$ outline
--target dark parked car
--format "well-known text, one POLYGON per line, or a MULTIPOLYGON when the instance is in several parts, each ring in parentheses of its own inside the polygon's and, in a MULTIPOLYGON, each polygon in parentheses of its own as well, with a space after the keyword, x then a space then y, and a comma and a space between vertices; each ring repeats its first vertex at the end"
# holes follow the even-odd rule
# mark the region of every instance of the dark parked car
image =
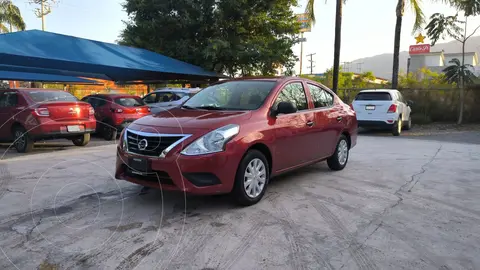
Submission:
POLYGON ((9 89, 5 90, 0 90, 0 141, 13 142, 18 152, 30 152, 33 148, 34 142, 39 140, 65 138, 72 141, 77 146, 86 146, 90 140, 90 133, 94 132, 96 125, 93 108, 87 103, 81 102, 74 96, 67 92, 58 90, 36 89, 9 89))
POLYGON ((198 194, 210 194, 231 193, 241 205, 250 205, 259 201, 265 193, 270 177, 311 164, 326 160, 331 170, 342 170, 347 164, 350 149, 356 145, 357 137, 357 122, 355 112, 326 87, 316 82, 301 78, 290 77, 286 78, 256 78, 226 81, 220 82, 204 89, 184 103, 181 107, 142 118, 134 122, 123 132, 117 149, 116 178, 125 180, 145 186, 198 194))
POLYGON ((95 111, 95 117, 97 120, 97 133, 99 133, 103 136, 105 140, 112 140, 116 139, 118 131, 121 131, 131 123, 140 118, 150 114, 150 108, 144 103, 140 97, 132 95, 116 94, 98 94, 94 95, 90 95, 83 98, 81 100, 91 104, 95 111))

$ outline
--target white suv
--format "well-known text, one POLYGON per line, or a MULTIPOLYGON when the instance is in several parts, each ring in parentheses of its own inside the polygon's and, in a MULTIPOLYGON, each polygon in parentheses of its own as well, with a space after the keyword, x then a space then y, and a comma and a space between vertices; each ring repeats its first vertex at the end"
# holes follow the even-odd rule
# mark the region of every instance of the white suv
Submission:
POLYGON ((379 89, 377 90, 364 90, 359 92, 353 101, 352 106, 356 113, 359 127, 368 128, 380 128, 391 129, 394 136, 399 136, 402 130, 402 129, 409 130, 412 124, 411 117, 411 101, 406 101, 398 90, 379 89))

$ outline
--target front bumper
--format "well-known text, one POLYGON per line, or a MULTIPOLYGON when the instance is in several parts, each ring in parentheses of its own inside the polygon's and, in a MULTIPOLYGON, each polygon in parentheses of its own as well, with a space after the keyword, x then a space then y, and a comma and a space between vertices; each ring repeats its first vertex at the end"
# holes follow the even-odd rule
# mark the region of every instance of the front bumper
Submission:
POLYGON ((128 153, 117 147, 117 152, 115 178, 124 180, 144 186, 165 190, 178 191, 194 194, 205 195, 228 193, 232 190, 238 165, 242 157, 232 150, 212 154, 197 156, 185 156, 178 153, 180 152, 170 153, 164 158, 141 156, 128 153), (146 159, 151 167, 151 173, 145 174, 141 174, 129 166, 129 159, 136 158, 146 159))

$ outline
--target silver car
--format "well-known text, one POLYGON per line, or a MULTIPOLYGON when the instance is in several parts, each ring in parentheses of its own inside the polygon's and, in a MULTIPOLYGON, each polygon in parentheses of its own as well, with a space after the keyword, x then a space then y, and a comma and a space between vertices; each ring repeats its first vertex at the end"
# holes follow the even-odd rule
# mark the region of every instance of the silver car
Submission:
POLYGON ((200 88, 162 88, 156 90, 153 92, 148 94, 142 98, 145 103, 149 106, 153 114, 173 108, 179 106, 201 90, 200 88))

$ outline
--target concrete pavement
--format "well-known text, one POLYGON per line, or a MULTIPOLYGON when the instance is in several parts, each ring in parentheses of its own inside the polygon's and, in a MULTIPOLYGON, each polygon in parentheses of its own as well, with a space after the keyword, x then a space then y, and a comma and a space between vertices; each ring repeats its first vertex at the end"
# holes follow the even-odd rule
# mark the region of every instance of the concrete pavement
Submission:
POLYGON ((480 170, 480 145, 376 136, 361 136, 352 152, 347 168, 340 172, 332 172, 322 163, 273 179, 268 188, 266 196, 258 205, 242 209, 230 203, 227 196, 209 197, 195 197, 152 190, 141 194, 141 187, 113 179, 115 147, 111 145, 10 158, 0 163, 1 182, 0 187, 0 246, 3 256, 0 262, 0 269, 139 269, 471 269, 480 268, 480 170))

